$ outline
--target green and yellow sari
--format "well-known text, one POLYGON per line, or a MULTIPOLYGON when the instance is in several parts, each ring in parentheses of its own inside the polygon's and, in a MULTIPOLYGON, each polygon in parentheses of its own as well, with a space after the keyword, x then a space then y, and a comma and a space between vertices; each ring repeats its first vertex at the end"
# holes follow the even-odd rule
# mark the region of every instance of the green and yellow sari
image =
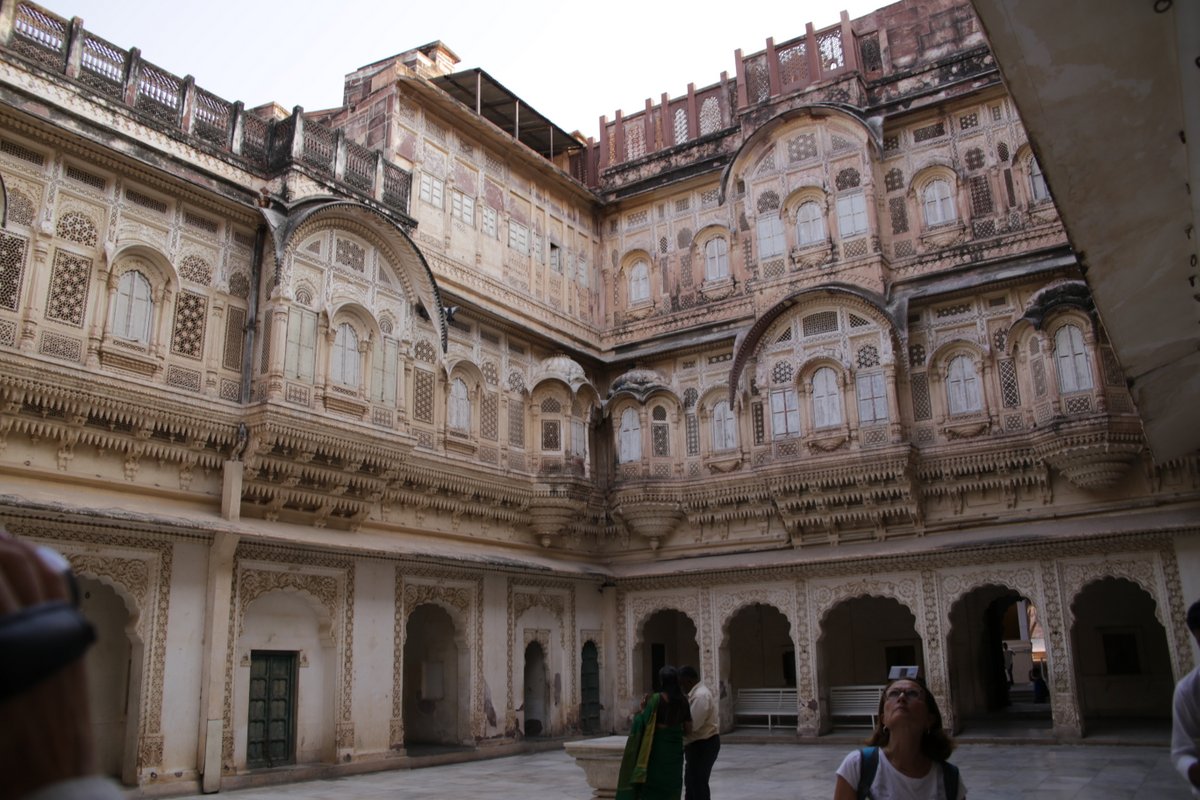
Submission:
POLYGON ((616 800, 680 800, 683 786, 683 724, 659 728, 657 722, 661 695, 656 692, 649 699, 644 709, 635 716, 623 755, 619 774, 616 800))

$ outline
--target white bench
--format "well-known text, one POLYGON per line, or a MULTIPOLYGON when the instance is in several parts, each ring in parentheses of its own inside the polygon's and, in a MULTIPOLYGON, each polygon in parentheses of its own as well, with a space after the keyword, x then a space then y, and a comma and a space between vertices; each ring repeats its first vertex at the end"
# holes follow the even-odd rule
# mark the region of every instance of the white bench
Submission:
MULTIPOLYGON (((775 718, 787 717, 795 719, 798 717, 798 707, 797 690, 793 688, 749 688, 738 690, 734 711, 735 718, 765 718, 767 722, 766 726, 769 730, 773 729, 773 722, 775 718)), ((760 725, 746 725, 746 727, 764 727, 760 725)))
POLYGON ((884 686, 880 685, 847 685, 831 687, 831 718, 864 717, 869 718, 871 727, 875 727, 880 699, 884 686))

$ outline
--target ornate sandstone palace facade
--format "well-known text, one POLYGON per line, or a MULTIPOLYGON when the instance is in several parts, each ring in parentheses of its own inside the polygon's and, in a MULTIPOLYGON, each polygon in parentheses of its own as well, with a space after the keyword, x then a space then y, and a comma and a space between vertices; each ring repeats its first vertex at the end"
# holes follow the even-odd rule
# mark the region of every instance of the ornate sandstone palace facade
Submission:
POLYGON ((834 687, 880 683, 890 664, 921 664, 956 729, 998 706, 1000 641, 1047 671, 1054 733, 1077 738, 1108 718, 1168 716, 1171 684, 1193 665, 1181 611, 1200 591, 1200 459, 1155 461, 1043 175, 966 0, 907 1, 734 58, 735 75, 603 122, 599 143, 566 134, 438 42, 369 65, 347 77, 344 106, 314 113, 231 103, 38 5, 7 0, 0 7, 0 518, 11 531, 62 549, 83 579, 85 609, 103 634, 89 665, 105 768, 131 784, 229 785, 281 763, 354 770, 403 764, 426 743, 503 751, 525 738, 618 730, 660 663, 695 663, 720 696, 728 728, 740 688, 796 687, 795 733, 812 738, 834 726, 834 687))

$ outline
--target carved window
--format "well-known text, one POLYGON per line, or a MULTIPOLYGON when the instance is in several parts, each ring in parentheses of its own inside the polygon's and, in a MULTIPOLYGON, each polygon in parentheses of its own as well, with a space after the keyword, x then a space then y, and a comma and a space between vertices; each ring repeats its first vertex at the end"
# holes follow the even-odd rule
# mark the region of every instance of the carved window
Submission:
POLYGON ((562 446, 561 433, 561 421, 557 419, 542 421, 541 449, 544 451, 560 451, 562 446))
POLYGON ((797 243, 802 247, 819 243, 825 241, 826 235, 823 212, 820 205, 814 201, 807 201, 800 206, 797 213, 796 227, 797 243))
POLYGON ((652 452, 654 457, 666 457, 670 455, 670 432, 666 409, 662 407, 655 407, 652 413, 651 435, 652 441, 652 452))
POLYGON ((706 97, 702 102, 699 115, 699 134, 703 136, 713 133, 720 129, 721 123, 721 112, 718 98, 714 96, 706 97))
POLYGON ((838 426, 843 421, 841 392, 835 371, 828 367, 820 367, 813 375, 813 419, 815 428, 826 428, 838 426))
POLYGON ((714 451, 725 451, 735 449, 737 445, 737 432, 736 419, 729 406, 728 400, 721 400, 713 407, 712 418, 712 446, 714 451))
POLYGON ((685 108, 677 108, 674 113, 673 117, 674 121, 674 144, 682 144, 688 140, 688 122, 685 108))
POLYGON ((685 416, 685 432, 686 450, 688 456, 694 456, 699 455, 700 447, 699 420, 695 413, 687 413, 685 416))
POLYGON ((236 306, 230 306, 227 313, 224 347, 222 362, 223 369, 239 372, 242 368, 244 355, 246 320, 246 310, 236 306))
POLYGON ((838 219, 839 236, 844 239, 867 232, 868 227, 866 204, 864 193, 859 192, 854 194, 838 197, 836 206, 838 219))
POLYGON ((1031 196, 1034 202, 1042 202, 1050 199, 1050 193, 1041 168, 1036 158, 1029 158, 1029 179, 1031 196))
POLYGON ((793 388, 773 390, 770 395, 772 422, 771 426, 772 437, 776 439, 795 436, 800 433, 800 423, 797 394, 793 388))
POLYGON ((398 359, 399 350, 397 340, 390 338, 384 338, 378 352, 372 354, 372 401, 391 406, 396 405, 397 389, 398 359))
POLYGON ((307 309, 293 307, 289 310, 284 369, 287 378, 311 383, 314 379, 317 330, 317 314, 307 309))
POLYGON ((587 452, 587 430, 583 420, 578 418, 572 418, 570 425, 571 434, 570 447, 570 455, 577 458, 582 459, 586 458, 587 452))
POLYGON ((1076 325, 1068 324, 1058 330, 1055 337, 1055 357, 1058 371, 1060 391, 1064 394, 1089 390, 1094 386, 1088 356, 1081 330, 1076 325))
POLYGON ((724 238, 716 237, 705 243, 705 278, 709 281, 715 281, 724 279, 729 276, 728 245, 724 238))
POLYGON ((639 260, 631 267, 629 278, 629 305, 634 305, 649 302, 650 298, 649 269, 648 264, 643 260, 639 260))
POLYGON ((112 334, 116 337, 136 342, 144 345, 149 343, 153 306, 150 281, 139 271, 131 270, 123 274, 119 282, 114 304, 111 326, 112 334))
POLYGON ((360 358, 358 334, 349 323, 343 322, 338 327, 336 331, 332 351, 330 355, 330 377, 335 383, 345 386, 357 388, 360 384, 360 358))
POLYGON ((951 188, 949 182, 943 179, 936 179, 929 182, 923 189, 923 210, 926 227, 931 227, 952 222, 957 218, 951 188))
POLYGON ((624 128, 625 150, 625 160, 631 160, 643 157, 646 153, 644 119, 638 119, 626 122, 624 128))
POLYGON ((516 221, 510 220, 508 224, 508 246, 519 253, 527 255, 529 251, 529 231, 528 227, 516 221))
POLYGON ((174 326, 172 338, 172 352, 189 358, 200 359, 203 355, 203 349, 206 326, 207 308, 207 300, 203 295, 185 291, 178 295, 176 303, 174 326))
POLYGON ((46 314, 47 318, 82 327, 88 292, 91 263, 90 259, 61 250, 57 250, 53 264, 49 297, 46 314))
POLYGON ((419 422, 433 423, 433 413, 434 377, 433 373, 423 369, 415 369, 413 373, 413 411, 414 419, 419 422))
POLYGON ((508 408, 508 440, 511 447, 524 449, 525 445, 525 416, 523 403, 519 397, 514 397, 509 399, 508 408))
POLYGON ((783 255, 785 248, 785 239, 783 223, 777 212, 772 210, 760 214, 757 221, 757 236, 760 260, 770 259, 783 255))
POLYGON ((932 418, 932 408, 927 373, 913 373, 910 384, 914 417, 914 421, 924 421, 932 418))
POLYGON ((499 401, 498 392, 481 392, 480 415, 480 437, 492 441, 497 441, 499 436, 499 401))
POLYGON ((0 233, 0 308, 13 311, 18 310, 24 269, 27 243, 25 239, 5 233, 0 233))
POLYGON ((475 207, 475 198, 456 190, 451 193, 451 216, 459 220, 469 227, 473 227, 474 223, 475 207))
POLYGON ((856 376, 856 390, 858 405, 859 424, 870 424, 888 421, 888 407, 883 373, 874 373, 856 376))
POLYGON ((950 361, 947 380, 947 395, 950 414, 966 414, 982 411, 982 401, 974 361, 968 355, 958 355, 950 361))
POLYGON ((463 432, 469 432, 471 423, 471 407, 468 387, 463 379, 457 377, 451 382, 448 412, 448 424, 451 429, 463 432))
POLYGON ((487 205, 482 205, 482 231, 484 235, 493 238, 498 238, 498 217, 496 209, 487 205))
POLYGON ((70 211, 61 216, 56 225, 56 235, 60 237, 88 247, 93 247, 97 244, 98 234, 95 224, 85 215, 76 211, 70 211))
POLYGON ((628 408, 622 413, 619 432, 618 459, 620 463, 629 463, 641 460, 641 430, 638 412, 632 408, 628 408))
POLYGON ((1004 359, 999 362, 999 373, 1003 406, 1007 408, 1015 408, 1020 406, 1021 402, 1016 366, 1012 359, 1004 359))
POLYGON ((434 206, 440 209, 444 207, 444 181, 427 173, 423 173, 420 178, 419 191, 419 196, 421 200, 434 206))

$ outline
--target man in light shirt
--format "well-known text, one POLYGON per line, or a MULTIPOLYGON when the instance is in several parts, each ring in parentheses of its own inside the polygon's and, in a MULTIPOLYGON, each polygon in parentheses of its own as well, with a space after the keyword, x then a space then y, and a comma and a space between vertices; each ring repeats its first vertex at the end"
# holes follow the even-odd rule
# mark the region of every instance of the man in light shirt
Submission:
MULTIPOLYGON (((1200 797, 1200 753, 1196 744, 1200 739, 1200 666, 1180 680, 1176 687, 1173 702, 1173 724, 1171 757, 1176 768, 1190 784, 1194 797, 1200 797)), ((1200 600, 1188 609, 1186 620, 1189 630, 1200 645, 1200 600)))
POLYGON ((684 739, 686 761, 684 774, 685 800, 710 800, 709 779, 720 749, 720 740, 718 732, 718 708, 710 690, 700 681, 698 671, 693 666, 682 666, 679 671, 680 685, 688 694, 692 718, 691 732, 684 739))

